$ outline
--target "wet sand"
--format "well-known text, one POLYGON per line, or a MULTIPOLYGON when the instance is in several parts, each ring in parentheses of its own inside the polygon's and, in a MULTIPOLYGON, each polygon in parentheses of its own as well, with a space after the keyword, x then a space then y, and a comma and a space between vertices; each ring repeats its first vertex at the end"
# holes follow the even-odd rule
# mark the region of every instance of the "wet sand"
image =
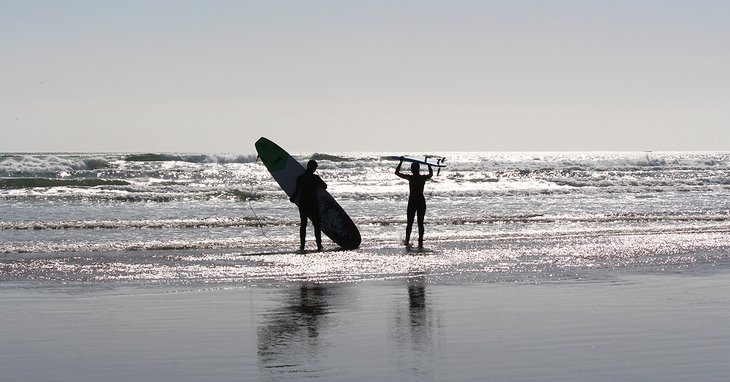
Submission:
POLYGON ((285 283, 274 286, 176 289, 154 286, 118 286, 111 288, 5 285, 0 291, 0 364, 3 381, 296 381, 313 378, 322 381, 409 380, 510 381, 725 381, 730 372, 727 356, 730 352, 730 273, 644 275, 640 274, 608 275, 590 280, 533 284, 515 283, 433 283, 426 274, 401 280, 332 284, 285 283))

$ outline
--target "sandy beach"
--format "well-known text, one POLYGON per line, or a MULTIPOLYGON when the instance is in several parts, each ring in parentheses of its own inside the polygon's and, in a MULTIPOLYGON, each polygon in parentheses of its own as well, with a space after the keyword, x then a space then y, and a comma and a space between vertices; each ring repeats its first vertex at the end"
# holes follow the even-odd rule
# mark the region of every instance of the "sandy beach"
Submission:
POLYGON ((4 286, 0 299, 0 363, 4 381, 227 381, 260 380, 269 381, 314 379, 328 381, 396 380, 525 381, 722 381, 730 374, 727 356, 730 352, 730 296, 722 292, 730 286, 730 275, 725 271, 717 273, 648 275, 616 274, 590 280, 547 283, 431 283, 427 274, 401 280, 327 284, 295 283, 261 287, 180 288, 121 286, 114 288, 4 286))

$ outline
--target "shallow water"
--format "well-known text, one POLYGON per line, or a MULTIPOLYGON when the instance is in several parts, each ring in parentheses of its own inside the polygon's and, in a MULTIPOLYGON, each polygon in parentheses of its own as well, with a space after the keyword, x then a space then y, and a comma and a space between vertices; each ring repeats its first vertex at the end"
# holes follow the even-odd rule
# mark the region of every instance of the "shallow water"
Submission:
POLYGON ((730 154, 722 152, 694 153, 446 153, 448 167, 427 184, 426 253, 405 252, 403 246, 407 184, 393 174, 395 162, 381 159, 390 153, 297 154, 298 159, 316 158, 320 163, 319 173, 362 232, 363 244, 357 251, 339 251, 331 241, 325 240, 326 253, 301 255, 294 252, 298 245, 298 213, 253 154, 0 154, 0 283, 83 283, 149 285, 227 284, 252 285, 293 281, 336 282, 401 278, 410 271, 427 272, 447 281, 532 280, 536 282, 581 278, 598 270, 624 269, 645 272, 680 272, 685 269, 722 269, 728 265, 730 222, 730 154))

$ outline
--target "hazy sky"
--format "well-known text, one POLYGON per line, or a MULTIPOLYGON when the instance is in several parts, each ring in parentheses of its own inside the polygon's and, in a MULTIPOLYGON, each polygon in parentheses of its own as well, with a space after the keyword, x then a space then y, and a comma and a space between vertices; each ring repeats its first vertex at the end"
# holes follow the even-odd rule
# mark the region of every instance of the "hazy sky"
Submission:
POLYGON ((0 0, 0 151, 123 151, 252 152, 256 138, 266 136, 293 152, 368 151, 730 150, 730 1, 620 0, 384 1, 275 1, 98 0, 82 1, 0 0))

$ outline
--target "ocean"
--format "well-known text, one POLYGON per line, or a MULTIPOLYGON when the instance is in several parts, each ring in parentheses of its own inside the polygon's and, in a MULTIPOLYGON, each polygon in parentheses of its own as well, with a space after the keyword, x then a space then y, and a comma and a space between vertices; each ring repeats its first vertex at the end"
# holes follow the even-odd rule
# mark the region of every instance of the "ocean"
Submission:
POLYGON ((4 380, 107 381, 151 380, 158 381, 298 381, 306 378, 327 381, 397 380, 404 381, 647 381, 725 380, 730 373, 726 358, 730 345, 730 265, 730 152, 714 152, 430 153, 445 156, 447 167, 426 184, 425 250, 414 251, 404 248, 408 183, 394 175, 396 162, 385 159, 395 153, 295 153, 297 161, 318 160, 318 173, 359 228, 363 242, 357 250, 341 250, 325 236, 323 252, 317 252, 310 223, 305 253, 299 253, 299 213, 254 154, 160 153, 0 153, 0 366, 4 380))
MULTIPOLYGON (((393 153, 300 154, 294 157, 303 162, 311 158, 320 162, 319 173, 335 197, 359 227, 363 240, 360 250, 335 252, 336 244, 325 239, 326 253, 298 255, 298 212, 254 154, 0 154, 0 280, 3 284, 39 282, 115 284, 261 284, 294 281, 332 282, 398 278, 416 270, 444 280, 467 281, 515 280, 540 282, 566 278, 590 277, 603 269, 649 272, 680 272, 686 269, 718 269, 728 265, 728 234, 730 230, 730 152, 589 152, 585 153, 438 153, 447 157, 448 167, 426 184, 426 257, 403 251, 408 184, 393 174, 396 162, 381 159, 393 153)), ((307 244, 314 249, 313 231, 310 224, 307 244)))

